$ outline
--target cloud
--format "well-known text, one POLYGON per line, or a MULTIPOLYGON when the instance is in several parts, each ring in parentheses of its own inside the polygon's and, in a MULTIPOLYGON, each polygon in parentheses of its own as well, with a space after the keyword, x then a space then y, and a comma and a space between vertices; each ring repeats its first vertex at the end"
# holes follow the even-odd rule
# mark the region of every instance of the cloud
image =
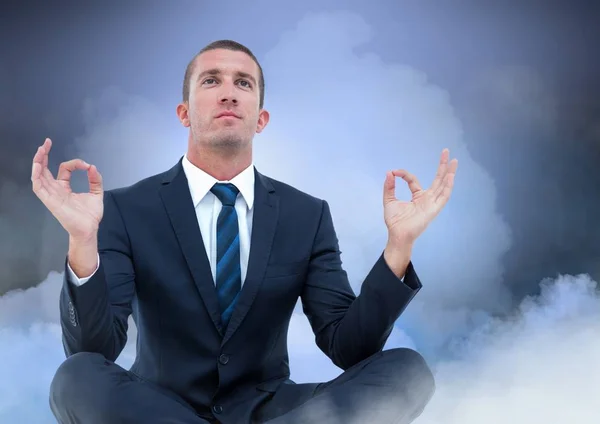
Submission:
MULTIPOLYGON (((435 395, 418 422, 424 424, 466 424, 486 422, 492 424, 528 424, 540 422, 576 422, 580 424, 595 424, 599 411, 596 400, 596 388, 600 386, 600 372, 595 364, 600 352, 600 342, 597 335, 600 330, 600 301, 597 284, 586 275, 572 276, 567 275, 543 281, 541 296, 524 299, 518 310, 505 319, 492 319, 452 341, 455 345, 453 358, 437 358, 432 364, 436 377, 437 389, 435 395)), ((58 300, 60 274, 51 273, 47 280, 34 289, 15 292, 0 299, 0 344, 3 348, 0 352, 0 422, 34 422, 42 424, 53 422, 47 403, 49 385, 55 370, 64 358, 60 337, 60 329, 54 313, 58 300)), ((292 377, 298 382, 325 381, 336 377, 340 372, 317 348, 307 320, 299 314, 293 315, 289 331, 289 346, 292 377)), ((386 347, 404 346, 419 349, 401 330, 395 329, 386 347)), ((128 346, 117 362, 127 368, 132 362, 135 351, 135 330, 131 330, 128 346)))
MULTIPOLYGON (((600 385, 600 371, 595 364, 600 353, 600 342, 597 335, 600 330, 600 300, 597 283, 587 275, 565 275, 542 281, 540 296, 526 298, 514 313, 503 319, 492 319, 454 340, 455 358, 439 358, 433 363, 436 380, 436 393, 420 418, 416 422, 420 424, 476 424, 483 422, 493 424, 521 424, 567 422, 591 424, 596 422, 600 409, 597 405, 597 389, 600 385)), ((296 346, 310 343, 311 335, 306 331, 296 331, 292 325, 290 335, 296 346)), ((301 363, 309 369, 314 368, 313 354, 305 351, 301 363)), ((373 417, 366 404, 362 422, 368 422, 373 417)), ((383 409, 388 401, 393 405, 398 399, 381 399, 383 409)), ((316 410, 314 416, 319 416, 321 411, 316 410)))
MULTIPOLYGON (((173 105, 173 116, 166 114, 164 110, 141 96, 130 95, 119 88, 114 86, 108 88, 97 98, 87 98, 83 106, 82 117, 86 130, 76 141, 72 156, 79 157, 96 165, 103 176, 105 190, 132 184, 150 175, 161 172, 171 167, 185 151, 188 142, 183 134, 179 134, 173 105)), ((81 190, 86 188, 87 181, 80 180, 81 190)))
POLYGON ((423 424, 466 424, 486 422, 492 424, 508 423, 523 424, 547 422, 569 422, 585 424, 596 422, 600 410, 597 405, 597 389, 600 385, 600 371, 595 364, 600 352, 600 342, 597 335, 600 330, 600 301, 597 284, 586 275, 572 276, 567 275, 542 282, 541 296, 525 299, 517 312, 508 319, 491 321, 465 338, 460 358, 453 361, 441 361, 437 368, 438 389, 435 397, 422 419, 423 424))
MULTIPOLYGON (((24 290, 13 290, 0 298, 0 373, 0 422, 5 423, 23 422, 40 424, 55 423, 50 411, 48 401, 48 390, 55 371, 65 358, 61 340, 61 333, 58 310, 59 296, 63 275, 52 271, 44 282, 35 287, 24 290)), ((135 343, 130 342, 117 362, 126 368, 132 364, 135 351, 135 343)), ((129 341, 135 340, 135 328, 131 328, 129 341)))
MULTIPOLYGON (((427 75, 406 65, 385 62, 381 57, 368 52, 373 30, 361 17, 348 13, 311 14, 283 36, 262 61, 267 80, 266 106, 271 112, 271 122, 264 133, 255 138, 256 163, 260 171, 328 200, 331 206, 346 267, 356 290, 384 247, 386 233, 380 204, 385 170, 407 167, 427 187, 433 179, 441 149, 447 146, 461 162, 455 192, 448 206, 417 242, 412 260, 425 286, 399 322, 387 347, 408 346, 426 354, 438 375, 438 390, 421 423, 444 423, 492 422, 494 413, 515 424, 536 422, 532 414, 546 398, 554 401, 538 414, 579 414, 583 423, 593 412, 590 393, 599 376, 591 369, 599 350, 593 336, 598 300, 587 277, 563 277, 555 283, 546 282, 543 297, 526 301, 513 319, 501 320, 492 317, 510 310, 509 294, 502 282, 501 258, 511 245, 511 231, 496 211, 496 185, 487 172, 473 160, 462 138, 462 128, 447 93, 427 80, 427 75), (572 412, 570 400, 579 408, 572 412)), ((186 149, 185 132, 161 108, 140 96, 132 96, 117 88, 109 88, 101 97, 88 99, 82 113, 86 128, 73 153, 99 166, 108 188, 129 184, 173 165, 186 149)), ((39 287, 0 298, 0 345, 0 373, 12 377, 0 386, 0 421, 52 422, 47 407, 47 390, 51 375, 63 358, 56 319, 60 274, 52 274, 39 287)), ((332 378, 339 373, 316 347, 306 319, 296 310, 289 329, 292 377, 301 382, 332 378)), ((133 342, 120 360, 124 367, 132 361, 133 342)), ((408 192, 400 180, 397 195, 407 199, 408 192)))
MULTIPOLYGON (((56 324, 38 322, 25 329, 19 327, 5 326, 3 322, 0 331, 0 342, 2 346, 0 353, 2 379, 0 379, 0 422, 12 423, 16 422, 41 423, 51 423, 48 404, 48 390, 53 374, 64 358, 60 342, 60 327, 56 324)), ((1 302, 2 307, 6 306, 1 302)))
MULTIPOLYGON (((263 60, 267 86, 266 107, 272 111, 272 119, 266 131, 256 141, 256 158, 259 169, 327 200, 330 204, 340 240, 344 260, 356 290, 385 244, 386 231, 382 218, 382 187, 386 169, 407 168, 417 176, 425 187, 432 182, 442 148, 449 147, 452 155, 459 158, 460 165, 452 200, 418 241, 414 253, 414 264, 426 285, 401 321, 409 336, 418 338, 424 349, 435 350, 443 346, 449 333, 439 326, 443 322, 447 329, 466 327, 479 316, 506 311, 511 304, 509 294, 502 282, 501 259, 510 247, 512 235, 508 226, 497 212, 495 183, 490 176, 471 156, 462 137, 462 129, 447 92, 431 83, 423 72, 405 65, 387 62, 368 50, 373 31, 361 17, 348 13, 310 14, 294 28, 285 34, 263 60)), ((397 181, 397 196, 407 199, 410 194, 402 180, 397 181)))

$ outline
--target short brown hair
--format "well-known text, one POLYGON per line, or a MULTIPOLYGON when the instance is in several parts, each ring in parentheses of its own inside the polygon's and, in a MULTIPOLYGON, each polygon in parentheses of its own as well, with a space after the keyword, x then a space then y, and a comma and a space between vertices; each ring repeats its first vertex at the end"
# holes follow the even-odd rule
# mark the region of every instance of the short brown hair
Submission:
POLYGON ((190 85, 190 81, 194 68, 195 62, 198 56, 207 51, 218 49, 225 49, 233 51, 240 51, 251 57, 257 65, 259 69, 259 91, 260 99, 259 108, 262 109, 264 105, 264 91, 265 85, 263 72, 262 68, 257 59, 250 49, 243 45, 232 40, 217 40, 207 45, 194 56, 188 64, 186 68, 183 84, 183 101, 186 102, 189 100, 190 85))

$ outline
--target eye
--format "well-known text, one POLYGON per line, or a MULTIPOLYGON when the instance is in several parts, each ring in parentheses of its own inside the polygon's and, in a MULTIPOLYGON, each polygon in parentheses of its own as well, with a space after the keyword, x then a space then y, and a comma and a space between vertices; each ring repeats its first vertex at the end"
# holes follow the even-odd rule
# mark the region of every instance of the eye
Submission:
POLYGON ((240 83, 244 83, 248 85, 246 85, 247 88, 251 88, 252 86, 250 82, 246 80, 240 80, 240 83))
POLYGON ((204 80, 203 83, 204 84, 208 82, 209 81, 215 81, 215 79, 213 78, 208 78, 204 80))

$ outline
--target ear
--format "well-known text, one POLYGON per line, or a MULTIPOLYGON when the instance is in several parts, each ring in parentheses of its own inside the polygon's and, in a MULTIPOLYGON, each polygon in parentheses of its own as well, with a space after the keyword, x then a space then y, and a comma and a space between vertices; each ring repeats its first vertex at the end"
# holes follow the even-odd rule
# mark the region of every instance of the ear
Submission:
POLYGON ((189 127, 190 125, 189 115, 188 104, 187 102, 179 103, 176 109, 176 112, 180 122, 182 123, 184 127, 189 127))
POLYGON ((268 111, 264 109, 262 109, 259 114, 256 131, 256 133, 258 133, 262 132, 264 128, 265 128, 269 121, 270 115, 268 111))

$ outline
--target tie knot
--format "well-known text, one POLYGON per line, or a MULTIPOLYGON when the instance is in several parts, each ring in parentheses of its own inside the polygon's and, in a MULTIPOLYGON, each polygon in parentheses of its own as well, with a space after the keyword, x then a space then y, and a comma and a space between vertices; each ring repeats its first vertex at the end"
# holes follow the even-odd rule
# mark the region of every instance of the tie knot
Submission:
POLYGON ((218 198, 224 206, 234 206, 237 195, 239 191, 236 186, 230 183, 215 183, 213 187, 211 188, 211 192, 218 198))

